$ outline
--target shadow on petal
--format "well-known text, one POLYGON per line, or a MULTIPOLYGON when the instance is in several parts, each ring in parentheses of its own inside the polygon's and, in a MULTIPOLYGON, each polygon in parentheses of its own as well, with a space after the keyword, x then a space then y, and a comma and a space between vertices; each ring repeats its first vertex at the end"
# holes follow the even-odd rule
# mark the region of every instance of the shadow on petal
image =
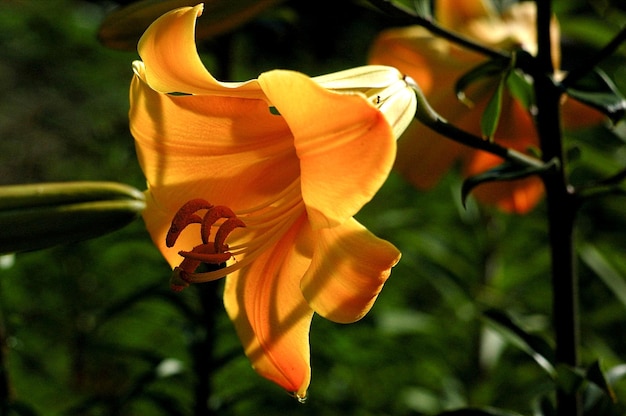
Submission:
POLYGON ((349 323, 359 320, 369 311, 390 274, 393 266, 399 261, 400 253, 392 244, 375 236, 353 218, 341 226, 318 230, 315 236, 315 248, 311 264, 301 282, 302 293, 315 312, 328 319, 340 323, 349 323))

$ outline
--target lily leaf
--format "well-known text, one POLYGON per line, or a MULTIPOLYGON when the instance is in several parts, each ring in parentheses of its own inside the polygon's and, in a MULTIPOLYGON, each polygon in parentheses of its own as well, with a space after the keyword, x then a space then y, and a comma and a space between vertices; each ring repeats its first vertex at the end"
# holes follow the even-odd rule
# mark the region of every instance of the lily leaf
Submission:
POLYGON ((467 178, 463 183, 461 191, 462 203, 465 205, 467 198, 472 190, 479 185, 489 182, 520 179, 547 171, 553 167, 555 162, 549 162, 539 167, 529 167, 507 161, 500 165, 494 168, 471 177, 467 178))
POLYGON ((509 316, 502 312, 497 310, 490 310, 483 312, 486 319, 510 342, 515 345, 528 354, 552 377, 556 376, 556 371, 554 367, 554 354, 552 349, 548 343, 543 339, 535 335, 530 334, 523 329, 512 320, 509 316))
POLYGON ((614 404, 617 400, 615 393, 601 368, 599 361, 595 361, 587 370, 586 376, 587 380, 593 383, 598 387, 611 399, 614 404))
POLYGON ((537 405, 536 416, 556 416, 556 411, 554 407, 554 404, 550 397, 543 395, 538 398, 537 405))
POLYGON ((498 83, 497 87, 486 107, 481 119, 481 130, 483 137, 484 137, 491 141, 492 140, 499 123, 501 112, 504 87, 506 81, 506 77, 502 77, 498 83))
POLYGON ((412 3, 413 3, 413 7, 419 16, 429 19, 432 18, 432 1, 430 0, 413 0, 412 3))
MULTIPOLYGON (((97 37, 104 46, 114 49, 130 51, 136 50, 138 40, 151 23, 166 12, 180 7, 197 5, 200 0, 140 0, 115 10, 105 18, 100 27, 97 37)), ((198 21, 196 29, 197 38, 204 39, 228 32, 245 23, 266 9, 282 2, 284 0, 204 0, 204 11, 202 16, 198 21)))
POLYGON ((480 408, 466 408, 443 412, 438 414, 438 416, 523 416, 519 413, 490 407, 484 407, 480 408))
POLYGON ((626 283, 625 278, 597 248, 591 244, 585 244, 580 247, 579 252, 581 259, 604 283, 613 293, 620 302, 626 307, 626 283))
POLYGON ((598 110, 606 114, 615 124, 626 115, 626 99, 618 89, 614 82, 601 70, 597 68, 585 76, 579 79, 570 87, 566 89, 567 94, 573 98, 598 110))
POLYGON ((580 370, 564 364, 559 363, 556 368, 557 372, 556 383, 559 389, 569 394, 573 394, 580 389, 583 384, 585 380, 585 375, 580 370))
POLYGON ((68 183, 55 183, 5 186, 0 188, 0 254, 40 249, 64 243, 79 241, 109 233, 126 225, 138 218, 145 205, 143 194, 134 188, 121 184, 106 182, 72 182, 68 183))
POLYGON ((526 110, 530 109, 535 102, 532 82, 519 70, 513 70, 508 73, 506 80, 506 85, 508 90, 514 98, 518 100, 526 110))
POLYGON ((510 60, 504 59, 494 59, 485 62, 473 68, 459 78, 454 86, 454 90, 458 99, 465 104, 471 107, 473 104, 471 100, 467 97, 465 92, 470 85, 477 81, 488 77, 501 76, 510 69, 510 60))
POLYGON ((433 19, 431 0, 368 0, 375 7, 385 12, 391 16, 402 18, 410 17, 413 18, 417 17, 428 21, 433 19))

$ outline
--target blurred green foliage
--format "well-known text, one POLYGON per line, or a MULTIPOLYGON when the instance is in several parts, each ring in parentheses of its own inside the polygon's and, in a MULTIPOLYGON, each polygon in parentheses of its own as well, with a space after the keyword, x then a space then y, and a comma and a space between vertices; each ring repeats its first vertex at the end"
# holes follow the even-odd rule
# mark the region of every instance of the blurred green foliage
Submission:
MULTIPOLYGON (((525 217, 508 216, 477 206, 471 199, 465 209, 460 204, 461 177, 453 171, 434 190, 419 194, 395 174, 358 216, 373 232, 397 245, 404 254, 371 313, 357 324, 345 326, 314 318, 311 335, 313 379, 307 404, 302 405, 252 371, 220 303, 221 283, 200 285, 175 295, 168 288, 169 268, 152 245, 140 222, 98 240, 0 258, 0 302, 3 356, 12 408, 2 407, 7 414, 38 415, 272 415, 281 413, 308 415, 427 415, 465 405, 492 405, 528 414, 552 388, 550 378, 526 353, 507 342, 481 315, 487 308, 507 311, 526 332, 551 340, 549 262, 543 205, 525 217), (208 393, 195 390, 210 373, 208 410, 204 414, 195 408, 197 399, 208 393)), ((53 0, 47 1, 0 0, 0 181, 5 184, 71 180, 113 180, 144 188, 127 124, 128 90, 134 53, 107 50, 96 42, 97 27, 113 4, 106 1, 53 0)), ((366 6, 348 1, 323 0, 314 2, 288 2, 259 16, 238 31, 204 43, 207 65, 231 74, 230 79, 247 79, 276 66, 315 75, 366 63, 368 44, 380 29, 396 24, 366 6), (217 63, 227 50, 227 69, 217 63)), ((600 356, 605 370, 626 361, 626 308, 624 289, 626 270, 626 214, 624 198, 601 197, 586 205, 579 220, 578 240, 584 242, 580 265, 583 363, 591 364, 600 356)), ((626 10, 615 2, 562 1, 555 2, 564 34, 564 66, 573 64, 604 43, 626 22, 626 10)), ((567 141, 575 183, 607 175, 626 160, 623 121, 612 130, 603 127, 568 133, 567 141)), ((624 48, 601 65, 622 91, 626 91, 624 48)), ((626 396, 624 382, 614 386, 623 405, 626 396)))

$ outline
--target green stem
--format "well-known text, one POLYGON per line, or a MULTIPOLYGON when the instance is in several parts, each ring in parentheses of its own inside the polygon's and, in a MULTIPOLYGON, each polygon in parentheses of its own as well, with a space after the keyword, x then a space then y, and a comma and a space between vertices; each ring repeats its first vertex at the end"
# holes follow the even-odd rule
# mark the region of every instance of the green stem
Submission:
MULTIPOLYGON (((555 357, 557 364, 562 364, 572 367, 578 367, 578 353, 579 337, 577 280, 574 255, 573 230, 577 207, 574 191, 567 182, 563 166, 564 158, 559 108, 561 95, 560 87, 553 81, 554 68, 552 63, 550 29, 552 17, 551 2, 546 0, 537 0, 538 53, 533 75, 537 109, 536 122, 544 161, 556 159, 560 161, 556 169, 546 172, 543 177, 546 193, 548 230, 551 255, 551 264, 553 303, 553 322, 556 346, 555 357)), ((569 393, 557 388, 557 416, 582 416, 581 400, 579 393, 569 393)))

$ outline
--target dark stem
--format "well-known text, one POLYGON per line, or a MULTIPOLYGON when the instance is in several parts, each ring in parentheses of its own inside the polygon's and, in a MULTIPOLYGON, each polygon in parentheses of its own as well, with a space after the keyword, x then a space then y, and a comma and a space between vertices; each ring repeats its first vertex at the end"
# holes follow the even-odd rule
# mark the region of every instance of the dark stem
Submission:
POLYGON ((470 147, 488 152, 503 159, 517 164, 522 166, 540 169, 546 168, 546 163, 539 159, 512 149, 502 146, 492 141, 481 138, 459 128, 449 123, 432 108, 426 99, 420 87, 411 78, 406 78, 406 82, 413 88, 416 94, 417 102, 417 107, 415 118, 428 127, 445 137, 470 147))
MULTIPOLYGON (((546 172, 543 177, 546 193, 548 230, 551 255, 551 265, 553 300, 552 308, 556 347, 555 355, 556 363, 574 367, 578 366, 578 353, 579 337, 577 279, 574 256, 573 229, 577 206, 573 189, 567 183, 563 166, 564 159, 559 107, 561 95, 559 87, 553 80, 554 67, 552 63, 550 29, 552 17, 551 2, 546 0, 537 0, 538 55, 533 73, 537 110, 536 119, 543 159, 545 161, 556 159, 560 161, 556 169, 546 172)), ((557 387, 557 416, 582 416, 582 409, 580 395, 563 391, 557 387)))
POLYGON ((217 336, 216 321, 222 303, 219 294, 219 281, 215 281, 194 285, 194 287, 197 291, 201 309, 199 317, 199 324, 200 334, 191 347, 193 366, 196 378, 194 397, 194 416, 206 416, 218 414, 210 408, 209 403, 212 393, 212 377, 217 368, 214 355, 214 349, 217 336))

